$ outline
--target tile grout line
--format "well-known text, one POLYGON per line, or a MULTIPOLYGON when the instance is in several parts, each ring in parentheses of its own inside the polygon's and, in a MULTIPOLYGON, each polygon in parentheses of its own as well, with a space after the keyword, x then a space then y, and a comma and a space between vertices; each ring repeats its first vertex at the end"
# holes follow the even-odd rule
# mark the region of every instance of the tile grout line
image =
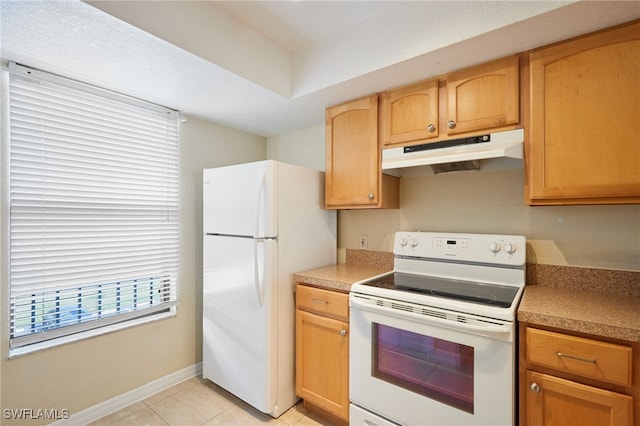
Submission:
MULTIPOLYGON (((155 410, 154 409, 150 404, 145 401, 143 401, 146 406, 156 415, 162 420, 165 425, 170 426, 170 423, 159 413, 155 410)), ((163 400, 167 398, 165 397, 158 401, 158 402, 163 400)))

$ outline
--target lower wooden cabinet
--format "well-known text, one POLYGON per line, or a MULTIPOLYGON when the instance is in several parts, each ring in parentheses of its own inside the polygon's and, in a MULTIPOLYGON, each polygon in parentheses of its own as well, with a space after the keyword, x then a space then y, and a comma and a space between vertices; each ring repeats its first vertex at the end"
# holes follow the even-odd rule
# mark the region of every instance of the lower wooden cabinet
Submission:
POLYGON ((304 401, 340 419, 349 422, 349 388, 348 384, 349 346, 348 294, 336 292, 311 287, 298 284, 296 294, 296 392, 304 401))
POLYGON ((527 414, 527 425, 532 426, 615 426, 632 425, 632 416, 633 400, 631 396, 577 383, 554 376, 530 371, 526 372, 526 385, 530 388, 526 394, 527 414))
POLYGON ((640 367, 639 347, 637 343, 619 341, 571 333, 519 323, 520 347, 519 426, 640 426, 639 410, 640 386, 637 372, 640 367))

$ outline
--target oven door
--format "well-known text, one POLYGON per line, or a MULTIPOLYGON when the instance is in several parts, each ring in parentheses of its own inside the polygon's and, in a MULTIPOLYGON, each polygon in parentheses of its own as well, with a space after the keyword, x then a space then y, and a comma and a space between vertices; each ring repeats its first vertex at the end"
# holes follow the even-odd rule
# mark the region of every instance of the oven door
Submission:
POLYGON ((350 298, 350 399, 353 404, 399 424, 414 425, 512 425, 514 421, 515 389, 515 374, 514 323, 485 318, 397 301, 392 301, 351 293, 350 298))

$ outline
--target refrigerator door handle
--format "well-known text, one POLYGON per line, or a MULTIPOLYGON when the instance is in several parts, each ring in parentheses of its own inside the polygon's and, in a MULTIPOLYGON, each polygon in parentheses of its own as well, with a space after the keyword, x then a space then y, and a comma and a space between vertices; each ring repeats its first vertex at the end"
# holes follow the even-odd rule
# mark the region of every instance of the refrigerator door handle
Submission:
POLYGON ((261 212, 262 208, 262 197, 265 187, 265 173, 262 173, 261 179, 259 187, 257 193, 257 197, 255 205, 255 217, 254 234, 254 238, 259 238, 263 236, 260 233, 261 212))
POLYGON ((254 242, 253 246, 254 274, 254 282, 260 306, 263 306, 263 293, 259 270, 258 253, 258 243, 262 243, 265 241, 261 239, 260 228, 262 204, 262 196, 265 186, 265 174, 263 173, 261 177, 260 184, 258 188, 255 206, 254 242))
POLYGON ((253 242, 254 280, 255 287, 260 305, 263 306, 263 287, 261 282, 259 270, 258 253, 258 243, 264 243, 264 239, 254 239, 253 242))

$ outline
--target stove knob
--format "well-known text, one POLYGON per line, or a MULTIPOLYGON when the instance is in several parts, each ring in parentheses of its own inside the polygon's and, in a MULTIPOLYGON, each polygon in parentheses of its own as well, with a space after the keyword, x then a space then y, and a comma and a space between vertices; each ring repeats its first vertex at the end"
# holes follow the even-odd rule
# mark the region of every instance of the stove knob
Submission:
POLYGON ((413 237, 409 237, 411 247, 414 248, 418 245, 419 241, 418 239, 413 237))
POLYGON ((517 250, 517 246, 513 243, 512 242, 508 242, 504 247, 505 251, 510 255, 514 254, 517 250))
POLYGON ((495 241, 489 244, 489 250, 495 254, 496 254, 501 250, 501 246, 500 242, 495 241))
POLYGON ((401 238, 399 243, 401 247, 405 247, 407 244, 408 243, 407 238, 401 237, 403 238, 401 238))

